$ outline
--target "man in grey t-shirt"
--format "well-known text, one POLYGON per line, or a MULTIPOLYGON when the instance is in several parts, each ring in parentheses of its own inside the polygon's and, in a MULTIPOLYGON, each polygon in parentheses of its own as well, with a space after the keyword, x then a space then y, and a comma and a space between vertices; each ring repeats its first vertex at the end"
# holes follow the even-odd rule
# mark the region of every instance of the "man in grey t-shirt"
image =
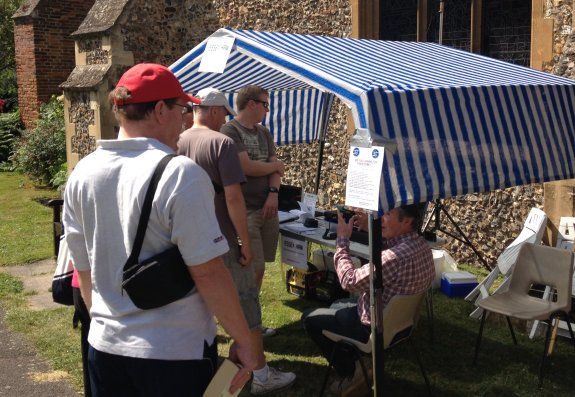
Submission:
POLYGON ((284 163, 277 159, 274 143, 269 130, 262 125, 261 121, 269 110, 269 93, 264 89, 253 84, 240 89, 237 98, 238 116, 223 126, 221 132, 232 138, 238 147, 239 156, 243 170, 247 178, 247 183, 242 186, 248 212, 248 224, 254 252, 254 263, 259 287, 261 288, 265 267, 265 262, 274 262, 279 234, 279 223, 277 214, 278 206, 278 196, 281 179, 285 170, 284 163))
MULTIPOLYGON (((277 159, 274 143, 269 130, 260 123, 269 110, 269 93, 263 88, 253 85, 248 85, 239 90, 237 98, 238 116, 222 127, 221 132, 232 138, 238 147, 241 164, 248 181, 242 187, 248 212, 248 226, 254 254, 254 265, 258 286, 261 290, 265 269, 265 263, 275 261, 279 233, 278 206, 278 197, 281 178, 285 170, 284 163, 277 159)), ((272 336, 276 334, 276 330, 272 328, 262 327, 262 336, 272 336)))

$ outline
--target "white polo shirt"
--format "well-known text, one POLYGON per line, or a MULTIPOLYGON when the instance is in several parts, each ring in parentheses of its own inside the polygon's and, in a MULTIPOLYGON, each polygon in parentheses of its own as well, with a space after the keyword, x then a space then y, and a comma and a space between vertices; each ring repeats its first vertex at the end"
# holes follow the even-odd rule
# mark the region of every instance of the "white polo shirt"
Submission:
MULTIPOLYGON (((174 360, 197 359, 202 357, 204 342, 213 343, 216 332, 213 316, 195 289, 185 298, 161 308, 146 310, 137 309, 121 288, 123 267, 131 251, 148 183, 156 166, 165 155, 174 151, 155 139, 137 138, 122 140, 103 140, 98 142, 99 148, 79 162, 68 181, 65 194, 64 225, 72 257, 77 270, 90 270, 92 281, 92 319, 89 337, 90 344, 99 351, 131 357, 174 360)), ((215 215, 212 183, 206 173, 186 156, 178 156, 169 162, 158 185, 152 205, 151 213, 140 256, 140 261, 177 244, 187 265, 192 266, 204 263, 228 251, 228 245, 219 228, 215 215)))

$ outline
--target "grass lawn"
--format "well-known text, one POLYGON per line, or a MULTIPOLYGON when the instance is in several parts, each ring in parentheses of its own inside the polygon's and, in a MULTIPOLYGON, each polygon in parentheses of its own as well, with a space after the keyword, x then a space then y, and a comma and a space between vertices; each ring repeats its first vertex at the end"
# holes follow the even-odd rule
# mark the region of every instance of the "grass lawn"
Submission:
MULTIPOLYGON (((543 390, 537 390, 537 376, 543 345, 542 339, 529 340, 524 329, 517 328, 518 346, 514 346, 504 321, 493 317, 486 325, 478 366, 471 367, 475 342, 480 322, 468 317, 474 305, 461 299, 451 299, 436 290, 434 297, 434 339, 431 340, 429 319, 423 311, 415 339, 430 379, 435 396, 518 396, 575 396, 575 377, 571 377, 571 369, 575 361, 575 349, 565 338, 559 338, 547 369, 543 390)), ((300 315, 307 308, 322 304, 286 293, 284 271, 279 260, 268 266, 261 298, 265 326, 278 328, 278 336, 265 339, 266 356, 271 365, 295 372, 298 377, 293 387, 272 395, 282 397, 317 397, 326 368, 326 362, 301 328, 300 315)), ((68 307, 52 310, 32 311, 27 308, 21 282, 0 272, 0 302, 7 312, 5 321, 11 329, 24 333, 29 343, 47 359, 54 369, 67 372, 76 389, 81 390, 81 370, 79 346, 79 331, 71 328, 72 310, 68 307)), ((52 255, 51 210, 33 201, 36 197, 57 196, 54 192, 39 190, 23 182, 24 178, 16 174, 0 173, 0 226, 2 233, 0 264, 4 266, 47 258, 52 255)), ((385 396, 425 396, 425 386, 414 357, 407 344, 385 352, 385 396)), ((220 354, 225 357, 229 341, 224 332, 219 331, 220 354)), ((460 266, 479 274, 484 276, 485 272, 472 267, 460 266)), ((240 395, 249 396, 248 387, 240 395)))
POLYGON ((58 193, 52 190, 37 188, 22 175, 15 173, 0 172, 0 266, 28 263, 44 259, 53 255, 52 220, 52 209, 39 203, 39 200, 59 197, 58 193))

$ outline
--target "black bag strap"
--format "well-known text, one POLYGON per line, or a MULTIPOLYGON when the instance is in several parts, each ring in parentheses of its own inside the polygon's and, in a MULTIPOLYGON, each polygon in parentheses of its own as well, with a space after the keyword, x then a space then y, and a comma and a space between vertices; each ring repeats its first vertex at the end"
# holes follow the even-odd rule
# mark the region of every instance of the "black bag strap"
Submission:
POLYGON ((137 263, 143 243, 144 236, 146 231, 151 210, 152 203, 158 183, 166 166, 176 154, 168 154, 158 163, 149 183, 143 205, 132 250, 132 251, 123 269, 125 271, 133 264, 137 263))

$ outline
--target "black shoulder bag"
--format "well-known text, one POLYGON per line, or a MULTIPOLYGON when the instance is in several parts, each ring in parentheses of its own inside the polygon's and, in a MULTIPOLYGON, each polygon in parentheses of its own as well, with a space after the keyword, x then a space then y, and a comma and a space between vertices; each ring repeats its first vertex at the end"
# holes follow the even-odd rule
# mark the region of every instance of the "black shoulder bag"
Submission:
POLYGON ((136 306, 141 309, 152 309, 167 305, 186 296, 194 286, 194 282, 183 259, 177 246, 171 248, 139 263, 138 259, 141 249, 151 210, 151 206, 157 185, 167 164, 175 155, 171 154, 164 157, 157 166, 151 179, 145 198, 132 251, 124 266, 122 287, 136 306))

